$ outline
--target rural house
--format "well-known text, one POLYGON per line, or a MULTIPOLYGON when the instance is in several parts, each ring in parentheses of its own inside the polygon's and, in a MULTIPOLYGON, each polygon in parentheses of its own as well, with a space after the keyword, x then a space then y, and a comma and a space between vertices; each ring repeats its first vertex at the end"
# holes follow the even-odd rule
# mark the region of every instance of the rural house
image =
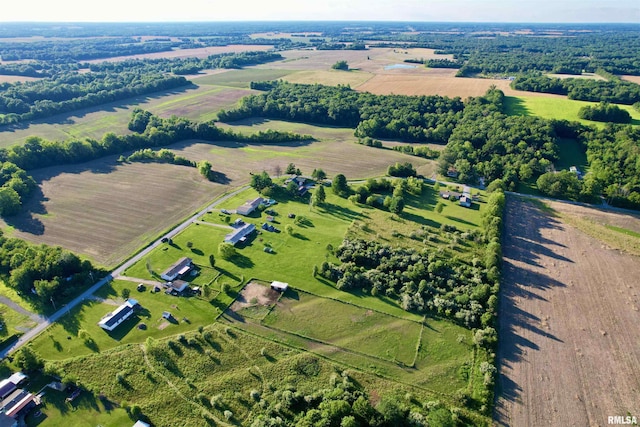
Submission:
POLYGON ((260 197, 256 198, 256 199, 248 201, 244 204, 241 206, 237 208, 236 212, 241 215, 245 215, 245 216, 250 214, 257 209, 259 205, 263 203, 265 201, 260 197))
POLYGON ((255 225, 247 223, 231 232, 225 236, 224 242, 229 243, 235 245, 239 242, 244 242, 249 235, 255 230, 255 225))
POLYGON ((184 257, 180 259, 161 274, 161 279, 168 281, 172 281, 177 278, 184 275, 190 271, 192 267, 192 261, 189 257, 184 257))
POLYGON ((139 305, 137 301, 133 299, 127 299, 123 304, 113 311, 102 318, 98 324, 102 328, 108 331, 113 331, 118 325, 122 323, 130 317, 131 317, 135 310, 139 305))

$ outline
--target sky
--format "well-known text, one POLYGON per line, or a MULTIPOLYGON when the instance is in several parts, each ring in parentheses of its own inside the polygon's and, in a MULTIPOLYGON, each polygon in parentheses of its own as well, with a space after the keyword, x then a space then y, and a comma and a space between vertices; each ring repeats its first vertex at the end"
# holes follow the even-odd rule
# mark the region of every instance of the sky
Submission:
POLYGON ((181 1, 151 0, 14 0, 5 2, 0 10, 0 21, 89 22, 159 22, 186 21, 262 21, 319 20, 474 22, 499 22, 596 23, 605 22, 640 23, 640 0, 314 0, 185 0, 181 1))

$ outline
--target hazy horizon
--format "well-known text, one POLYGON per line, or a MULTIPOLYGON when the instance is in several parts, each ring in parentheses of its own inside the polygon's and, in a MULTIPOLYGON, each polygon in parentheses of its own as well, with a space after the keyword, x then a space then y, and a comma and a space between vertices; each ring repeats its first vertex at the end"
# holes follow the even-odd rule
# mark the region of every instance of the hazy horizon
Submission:
POLYGON ((181 4, 142 0, 134 2, 126 0, 112 0, 108 2, 80 2, 76 0, 59 0, 55 2, 40 0, 33 0, 22 3, 13 2, 3 8, 0 22, 95 23, 231 22, 288 21, 355 21, 472 23, 575 24, 605 24, 610 23, 633 24, 640 23, 640 3, 636 0, 622 0, 608 4, 598 0, 539 0, 535 1, 491 0, 484 1, 472 0, 399 0, 395 1, 357 0, 327 0, 323 2, 304 0, 273 0, 266 2, 259 0, 237 0, 231 3, 217 4, 207 0, 190 0, 181 4))

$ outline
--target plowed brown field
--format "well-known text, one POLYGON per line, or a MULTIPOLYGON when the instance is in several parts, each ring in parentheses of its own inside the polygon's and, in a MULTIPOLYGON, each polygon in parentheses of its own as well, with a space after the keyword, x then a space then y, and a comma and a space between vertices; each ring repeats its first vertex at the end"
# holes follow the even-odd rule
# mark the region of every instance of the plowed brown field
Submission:
POLYGON ((514 426, 607 426, 609 416, 640 415, 640 283, 640 259, 614 250, 525 201, 509 197, 506 210, 503 268, 504 272, 499 314, 500 322, 499 371, 495 415, 497 425, 514 426))

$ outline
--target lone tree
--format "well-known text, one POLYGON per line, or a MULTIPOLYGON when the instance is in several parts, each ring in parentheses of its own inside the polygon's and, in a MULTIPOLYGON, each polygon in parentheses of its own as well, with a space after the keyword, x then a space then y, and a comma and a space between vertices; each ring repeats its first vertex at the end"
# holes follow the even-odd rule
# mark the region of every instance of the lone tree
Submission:
POLYGON ((209 263, 212 268, 215 268, 215 258, 213 254, 210 254, 209 257, 209 263))
POLYGON ((231 244, 226 242, 221 242, 218 247, 218 252, 222 259, 228 260, 232 258, 236 255, 236 251, 235 247, 231 244))
POLYGON ((200 174, 204 177, 210 181, 213 175, 211 163, 205 160, 198 162, 197 166, 200 174))
POLYGON ((338 61, 334 64, 332 66, 333 69, 338 70, 343 70, 345 71, 349 69, 349 68, 348 64, 346 60, 342 60, 338 61))
POLYGON ((273 186, 273 183, 270 177, 266 171, 264 171, 259 174, 252 174, 251 179, 250 186, 256 190, 256 191, 261 192, 264 190, 273 186))
POLYGON ((347 195, 349 192, 349 190, 346 177, 342 174, 337 174, 332 181, 332 190, 336 195, 343 196, 347 195))
POLYGON ((325 202, 326 198, 326 194, 323 186, 321 185, 320 184, 314 192, 312 198, 312 202, 313 206, 320 206, 325 202))
POLYGON ((392 213, 399 215, 401 214, 403 210, 405 205, 404 200, 402 196, 395 196, 391 198, 389 209, 392 213))

